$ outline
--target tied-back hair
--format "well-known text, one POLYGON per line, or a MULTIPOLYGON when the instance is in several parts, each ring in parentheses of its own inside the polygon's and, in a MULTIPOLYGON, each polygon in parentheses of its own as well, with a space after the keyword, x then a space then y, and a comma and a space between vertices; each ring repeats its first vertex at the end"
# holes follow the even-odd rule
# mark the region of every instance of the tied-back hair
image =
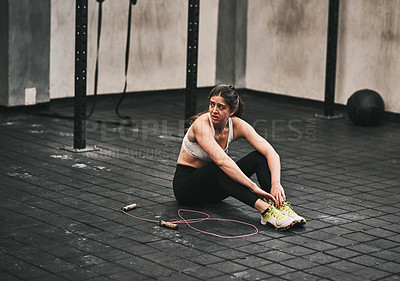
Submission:
MULTIPOLYGON (((244 103, 241 99, 237 91, 234 86, 227 84, 219 84, 212 89, 208 97, 208 101, 209 100, 214 96, 219 96, 223 97, 225 101, 231 110, 235 109, 233 116, 242 117, 244 110, 244 103)), ((207 109, 189 118, 188 123, 189 121, 189 125, 193 124, 193 123, 198 117, 207 112, 208 112, 208 107, 207 109)))

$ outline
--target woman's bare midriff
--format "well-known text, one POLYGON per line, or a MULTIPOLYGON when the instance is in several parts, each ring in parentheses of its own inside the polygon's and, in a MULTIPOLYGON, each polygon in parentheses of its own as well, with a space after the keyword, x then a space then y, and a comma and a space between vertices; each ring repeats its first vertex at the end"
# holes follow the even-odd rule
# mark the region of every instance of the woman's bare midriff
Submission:
POLYGON ((196 168, 199 168, 209 163, 209 162, 198 159, 189 154, 182 146, 181 149, 179 157, 177 161, 177 164, 184 165, 196 168))

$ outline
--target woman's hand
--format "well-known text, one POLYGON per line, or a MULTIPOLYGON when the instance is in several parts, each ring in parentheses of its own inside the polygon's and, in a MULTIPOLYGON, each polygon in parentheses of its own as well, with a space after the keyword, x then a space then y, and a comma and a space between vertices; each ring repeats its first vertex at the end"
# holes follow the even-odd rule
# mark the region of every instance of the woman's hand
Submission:
POLYGON ((283 188, 281 184, 279 183, 274 183, 276 184, 272 184, 270 194, 275 197, 277 202, 276 203, 275 207, 280 207, 282 204, 286 199, 285 193, 283 188))
POLYGON ((272 194, 268 193, 259 187, 257 186, 253 188, 253 192, 257 194, 261 199, 266 199, 266 201, 273 201, 276 206, 278 204, 278 202, 274 196, 272 194))

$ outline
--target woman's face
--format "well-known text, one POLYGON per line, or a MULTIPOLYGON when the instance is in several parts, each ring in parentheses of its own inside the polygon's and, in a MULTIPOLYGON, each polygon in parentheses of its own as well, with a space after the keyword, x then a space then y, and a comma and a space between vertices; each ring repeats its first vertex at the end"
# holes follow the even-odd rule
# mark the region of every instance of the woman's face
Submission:
POLYGON ((234 112, 234 110, 231 110, 227 103, 226 103, 224 98, 220 96, 213 96, 210 98, 209 105, 209 112, 213 123, 218 123, 226 121, 234 112))

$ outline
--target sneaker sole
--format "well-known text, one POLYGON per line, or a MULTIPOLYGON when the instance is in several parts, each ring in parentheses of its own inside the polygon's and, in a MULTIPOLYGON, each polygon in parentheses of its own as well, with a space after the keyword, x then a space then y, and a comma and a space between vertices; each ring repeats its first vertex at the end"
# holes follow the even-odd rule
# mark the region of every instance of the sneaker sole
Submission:
MULTIPOLYGON (((299 219, 297 219, 298 225, 304 225, 306 224, 306 220, 303 218, 299 219)), ((288 216, 293 218, 294 220, 296 216, 294 216, 285 211, 283 211, 284 214, 288 216)), ((298 214, 297 217, 299 217, 298 214)))
POLYGON ((298 221, 298 225, 305 225, 306 224, 306 220, 304 218, 303 220, 300 220, 298 221))
MULTIPOLYGON (((280 228, 275 227, 275 226, 268 222, 264 219, 262 217, 261 222, 261 224, 264 225, 268 224, 269 225, 270 225, 275 228, 275 230, 283 231, 288 229, 294 226, 295 225, 299 225, 297 224, 302 225, 299 221, 292 221, 288 226, 280 228)), ((305 222, 304 223, 305 225, 305 222)))

